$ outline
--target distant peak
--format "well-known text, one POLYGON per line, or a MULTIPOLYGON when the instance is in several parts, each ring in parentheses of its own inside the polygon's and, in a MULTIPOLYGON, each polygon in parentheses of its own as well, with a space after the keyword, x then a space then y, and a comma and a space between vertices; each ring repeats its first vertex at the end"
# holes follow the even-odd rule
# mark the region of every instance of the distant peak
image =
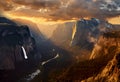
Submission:
POLYGON ((5 17, 0 17, 0 24, 7 24, 16 25, 16 23, 15 23, 9 19, 5 17))

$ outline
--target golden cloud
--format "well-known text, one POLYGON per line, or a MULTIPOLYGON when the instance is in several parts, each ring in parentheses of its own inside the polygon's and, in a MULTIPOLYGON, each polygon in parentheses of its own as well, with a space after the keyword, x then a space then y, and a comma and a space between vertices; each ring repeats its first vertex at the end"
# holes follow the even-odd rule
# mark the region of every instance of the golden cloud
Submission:
POLYGON ((106 19, 118 16, 120 15, 120 12, 119 7, 120 1, 116 0, 110 0, 113 2, 111 2, 107 0, 0 0, 0 6, 1 12, 3 12, 11 14, 17 16, 32 17, 41 18, 41 17, 47 20, 57 21, 58 20, 70 20, 82 18, 88 18, 93 17, 101 19, 106 19))

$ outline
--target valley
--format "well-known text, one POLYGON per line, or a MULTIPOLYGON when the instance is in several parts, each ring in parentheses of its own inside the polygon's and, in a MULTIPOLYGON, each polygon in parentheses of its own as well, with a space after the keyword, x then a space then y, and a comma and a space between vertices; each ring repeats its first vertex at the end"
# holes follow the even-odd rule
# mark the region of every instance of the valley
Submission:
MULTIPOLYGON (((76 81, 81 82, 96 82, 99 80, 103 81, 102 76, 105 70, 111 71, 106 68, 107 64, 108 65, 109 61, 119 61, 115 59, 115 58, 119 52, 119 40, 120 36, 119 31, 119 25, 112 25, 105 21, 93 18, 92 18, 88 20, 82 19, 78 21, 74 22, 68 22, 63 24, 55 25, 56 26, 53 30, 51 37, 49 36, 43 36, 47 34, 45 34, 41 33, 40 27, 36 24, 27 20, 23 20, 15 21, 19 19, 14 20, 16 25, 11 26, 14 27, 29 28, 31 33, 33 43, 32 47, 22 47, 29 44, 26 42, 23 43, 25 44, 21 47, 23 54, 24 60, 15 64, 14 69, 5 70, 0 70, 1 75, 0 78, 2 78, 1 81, 9 81, 7 80, 14 82, 18 81, 19 82, 54 82, 58 81, 62 82, 67 81, 74 82, 76 81), (30 52, 31 56, 29 55, 28 54, 30 50, 34 50, 30 52), (96 78, 97 79, 92 79, 92 78, 96 78)), ((106 71, 105 74, 106 72, 105 78, 109 76, 106 71)), ((116 77, 118 82, 119 80, 120 79, 116 77)), ((30 39, 25 39, 25 41, 26 41, 30 39)), ((120 69, 117 67, 116 65, 116 69, 120 69)), ((18 45, 17 43, 13 45, 18 45)), ((12 45, 11 43, 8 44, 12 45)), ((4 19, 7 20, 9 19, 4 19)), ((9 23, 12 24, 14 23, 9 23)))

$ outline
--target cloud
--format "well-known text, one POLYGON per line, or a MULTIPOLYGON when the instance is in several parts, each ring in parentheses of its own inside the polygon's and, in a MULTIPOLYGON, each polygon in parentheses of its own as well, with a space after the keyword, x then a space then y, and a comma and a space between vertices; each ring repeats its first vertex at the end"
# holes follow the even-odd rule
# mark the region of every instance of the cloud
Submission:
POLYGON ((13 5, 7 0, 0 0, 0 10, 3 11, 3 10, 7 11, 12 9, 13 7, 13 5))
POLYGON ((87 18, 92 17, 100 18, 105 19, 111 17, 119 16, 120 14, 120 0, 5 0, 1 0, 0 3, 0 8, 4 10, 4 12, 7 11, 11 11, 11 13, 19 16, 23 15, 29 17, 43 17, 49 20, 55 20, 53 21, 60 20, 66 20, 77 19, 87 17, 87 18))
POLYGON ((33 9, 47 8, 50 9, 48 8, 52 9, 55 9, 59 7, 60 5, 60 0, 23 0, 25 1, 21 0, 13 0, 13 2, 20 5, 24 5, 29 6, 33 9))

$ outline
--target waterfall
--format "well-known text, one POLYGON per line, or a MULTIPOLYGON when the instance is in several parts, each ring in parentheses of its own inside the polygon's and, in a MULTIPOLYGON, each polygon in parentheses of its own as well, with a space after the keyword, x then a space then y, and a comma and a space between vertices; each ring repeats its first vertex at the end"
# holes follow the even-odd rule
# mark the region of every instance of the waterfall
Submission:
POLYGON ((77 24, 76 22, 73 28, 72 37, 72 41, 74 39, 76 32, 77 28, 76 24, 77 24))
POLYGON ((77 23, 76 22, 73 28, 72 37, 72 39, 70 45, 74 44, 73 43, 73 39, 74 40, 77 29, 77 25, 76 27, 77 23))
POLYGON ((25 48, 22 46, 22 49, 24 56, 25 59, 28 59, 25 48))

